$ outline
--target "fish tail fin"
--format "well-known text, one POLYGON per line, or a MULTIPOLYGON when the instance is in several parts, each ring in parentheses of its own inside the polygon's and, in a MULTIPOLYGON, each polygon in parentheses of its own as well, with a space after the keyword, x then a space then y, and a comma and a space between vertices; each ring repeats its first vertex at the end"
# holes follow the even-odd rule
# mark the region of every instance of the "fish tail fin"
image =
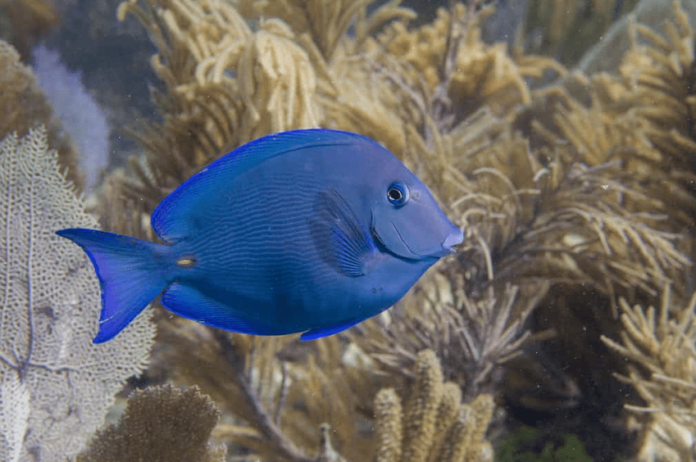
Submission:
POLYGON ((103 343, 113 338, 119 333, 158 295, 162 292, 171 281, 167 276, 168 268, 162 250, 166 246, 129 237, 91 229, 74 228, 57 231, 58 235, 71 240, 82 248, 89 257, 100 282, 102 306, 98 333, 92 343, 103 343))

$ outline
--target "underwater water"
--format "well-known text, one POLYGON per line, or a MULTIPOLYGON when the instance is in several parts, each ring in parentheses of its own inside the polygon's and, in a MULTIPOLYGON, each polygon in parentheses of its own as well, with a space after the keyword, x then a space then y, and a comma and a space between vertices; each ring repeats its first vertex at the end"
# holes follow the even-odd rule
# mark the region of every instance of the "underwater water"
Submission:
POLYGON ((695 0, 441 0, 0 0, 0 253, 0 461, 153 461, 374 462, 688 461, 696 459, 696 301, 692 265, 696 199, 695 0))

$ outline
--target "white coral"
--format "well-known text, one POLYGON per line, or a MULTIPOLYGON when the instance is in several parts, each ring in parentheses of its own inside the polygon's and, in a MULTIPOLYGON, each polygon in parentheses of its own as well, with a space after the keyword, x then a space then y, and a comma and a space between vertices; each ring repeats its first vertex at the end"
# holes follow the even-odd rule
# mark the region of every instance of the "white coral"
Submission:
POLYGON ((85 254, 79 247, 55 235, 56 230, 69 227, 96 227, 96 221, 84 212, 82 201, 75 197, 73 189, 60 172, 56 153, 47 149, 45 129, 37 129, 20 139, 13 133, 0 142, 0 383, 2 387, 0 406, 0 440, 4 440, 4 446, 0 446, 0 460, 9 461, 39 460, 43 462, 62 461, 81 450, 88 436, 101 424, 115 394, 127 378, 142 371, 148 358, 154 331, 147 317, 137 319, 116 339, 101 346, 90 343, 96 332, 101 305, 99 283, 85 254))
POLYGON ((19 462, 22 451, 22 443, 27 427, 30 408, 30 396, 28 391, 22 382, 21 382, 17 373, 13 371, 9 371, 2 375, 0 385, 0 435, 5 439, 0 445, 0 454, 4 455, 7 462, 19 462))

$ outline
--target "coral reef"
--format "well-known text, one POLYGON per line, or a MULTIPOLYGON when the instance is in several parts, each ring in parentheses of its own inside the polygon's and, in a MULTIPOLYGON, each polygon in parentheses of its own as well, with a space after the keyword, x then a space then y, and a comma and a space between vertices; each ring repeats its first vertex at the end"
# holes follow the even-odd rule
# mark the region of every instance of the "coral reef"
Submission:
POLYGON ((316 352, 309 352, 301 359, 286 356, 298 353, 288 339, 265 339, 239 335, 232 336, 203 326, 185 327, 179 325, 176 332, 170 327, 162 331, 159 339, 173 346, 166 358, 176 365, 175 376, 178 380, 197 384, 223 406, 223 411, 237 417, 237 423, 222 423, 213 431, 216 437, 244 448, 245 460, 291 461, 354 460, 406 461, 465 460, 492 460, 492 447, 484 438, 494 408, 491 395, 477 395, 468 403, 461 403, 462 394, 458 384, 443 381, 440 361, 430 349, 417 354, 408 387, 411 391, 403 406, 395 390, 404 388, 405 383, 393 377, 385 379, 375 376, 374 367, 363 353, 353 350, 353 359, 346 360, 341 341, 334 337, 320 343, 316 352), (357 430, 374 417, 375 440, 357 430), (374 399, 374 407, 363 407, 374 399))
POLYGON ((167 386, 134 391, 128 399, 124 414, 117 423, 97 432, 88 448, 77 457, 77 462, 106 462, 129 461, 170 462, 225 462, 225 446, 215 446, 209 443, 210 435, 219 418, 219 411, 208 397, 200 394, 197 388, 182 390, 167 386))
POLYGON ((55 230, 72 226, 95 227, 95 219, 83 212, 84 203, 75 197, 73 188, 60 171, 56 151, 48 151, 46 130, 31 129, 24 138, 9 133, 0 143, 0 222, 4 231, 0 237, 2 277, 0 284, 0 398, 0 459, 13 462, 34 459, 57 461, 73 456, 82 448, 88 435, 101 425, 109 405, 127 378, 142 371, 146 365, 154 329, 146 316, 140 319, 115 342, 98 346, 92 345, 91 340, 96 333, 100 299, 99 284, 82 250, 54 234, 55 230))
MULTIPOLYGON (((418 352, 431 349, 441 359, 444 379, 457 384, 468 407, 483 393, 501 391, 503 378, 518 367, 547 374, 569 362, 575 366, 548 383, 565 402, 548 403, 549 409, 590 408, 621 420, 617 397, 609 392, 619 384, 609 373, 622 367, 601 342, 600 335, 617 336, 624 327, 617 319, 620 296, 638 303, 652 303, 667 282, 680 297, 687 292, 690 247, 684 230, 693 225, 693 186, 692 85, 693 31, 678 2, 674 2, 664 36, 629 19, 629 47, 613 74, 570 72, 555 60, 483 42, 480 28, 494 10, 482 2, 456 3, 416 29, 407 23, 414 13, 393 0, 367 13, 368 2, 328 2, 313 0, 214 2, 127 0, 118 10, 120 20, 133 15, 147 30, 159 50, 150 62, 166 89, 153 95, 163 119, 134 134, 145 148, 145 155, 131 161, 130 170, 107 179, 102 220, 107 229, 148 237, 147 217, 159 200, 200 167, 239 144, 269 132, 301 127, 322 126, 358 131, 381 142, 409 165, 466 233, 466 242, 458 255, 440 264, 394 309, 339 336, 302 347, 291 339, 255 339, 218 333, 177 320, 159 319, 160 337, 177 379, 199 385, 228 413, 245 424, 221 425, 216 434, 270 460, 306 460, 327 455, 317 451, 320 440, 346 460, 363 460, 375 450, 357 429, 371 420, 376 404, 365 404, 379 389, 417 382, 418 352), (567 321, 577 330, 592 326, 587 335, 563 335, 567 321), (589 365, 604 356, 605 369, 589 365)), ((538 402, 537 375, 509 382, 506 393, 522 406, 538 402)), ((422 451, 384 443, 385 457, 422 458, 422 451)), ((383 394, 378 406, 392 404, 391 415, 397 415, 396 397, 383 394)), ((612 450, 594 438, 588 452, 612 450)))
MULTIPOLYGON (((135 178, 128 180, 128 187, 122 191, 133 199, 125 209, 140 209, 146 214, 172 189, 204 165, 236 146, 270 132, 324 125, 328 122, 323 115, 325 106, 338 107, 336 103, 341 97, 340 89, 351 89, 352 85, 340 85, 349 69, 343 69, 348 54, 355 56, 361 52, 368 33, 388 19, 411 14, 406 10, 387 4, 377 10, 365 24, 354 41, 344 33, 355 16, 367 2, 317 2, 301 7, 304 2, 243 2, 239 9, 251 15, 275 18, 261 21, 254 32, 232 3, 207 1, 194 4, 185 1, 165 2, 146 2, 128 1, 119 6, 118 15, 121 20, 132 14, 146 27, 159 52, 151 58, 152 68, 165 85, 166 93, 155 92, 154 100, 164 119, 163 124, 153 124, 135 134, 147 149, 147 156, 132 165, 135 178), (309 33, 304 30, 308 23, 326 25, 309 33)), ((345 101, 352 101, 354 95, 345 95, 345 101)), ((332 124, 338 129, 348 124, 332 124)))
POLYGON ((175 365, 174 378, 185 383, 195 383, 217 403, 226 414, 235 416, 234 423, 224 423, 218 426, 214 433, 217 437, 236 444, 257 457, 271 461, 309 461, 319 454, 323 423, 330 426, 331 447, 338 451, 348 460, 367 460, 371 446, 369 440, 354 431, 371 411, 360 412, 359 405, 369 402, 376 391, 369 385, 370 370, 347 366, 341 361, 342 349, 338 338, 328 339, 320 345, 317 352, 306 352, 301 360, 283 355, 294 340, 288 337, 264 338, 240 335, 232 335, 199 325, 189 326, 180 321, 160 330, 158 339, 172 347, 166 353, 165 362, 175 365), (360 388, 367 388, 362 394, 371 396, 367 400, 357 399, 360 388))
MULTIPOLYGON (((695 212, 694 29, 689 0, 656 3, 631 1, 593 2, 530 0, 523 34, 511 50, 505 43, 488 43, 481 37, 495 7, 483 1, 451 2, 435 18, 412 25, 416 13, 393 1, 350 0, 125 0, 117 9, 118 20, 146 30, 158 50, 149 62, 159 82, 151 94, 159 114, 129 132, 142 144, 143 154, 105 179, 95 211, 105 229, 153 240, 148 217, 159 201, 198 169, 242 143, 271 132, 303 127, 329 127, 359 132, 385 145, 418 175, 467 238, 457 254, 439 263, 392 309, 341 334, 302 344, 294 336, 273 338, 229 334, 155 311, 158 329, 154 363, 146 379, 198 386, 218 405, 223 419, 215 426, 211 405, 195 393, 160 389, 134 395, 122 423, 102 432, 85 460, 112 460, 112 450, 125 455, 129 422, 163 427, 152 414, 186 412, 206 417, 189 449, 208 461, 223 456, 206 442, 224 442, 233 461, 390 461, 493 460, 493 439, 518 427, 520 420, 542 427, 528 444, 540 450, 542 461, 585 448, 582 458, 611 459, 635 447, 639 460, 687 460, 693 457, 693 235, 695 212), (606 46, 577 38, 602 35, 623 14, 606 46)), ((0 428, 10 460, 22 458, 23 422, 31 422, 35 397, 12 367, 2 378, 0 428)), ((18 102, 5 129, 22 131, 49 116, 40 97, 25 116, 18 102)), ((1 75, 31 75, 10 50, 0 54, 1 75)), ((132 457, 163 457, 162 440, 154 435, 132 457)), ((72 278, 83 282, 84 262, 71 257, 72 278)), ((11 76, 12 95, 34 94, 11 76)), ((11 353, 3 350, 5 364, 14 364, 11 353)))

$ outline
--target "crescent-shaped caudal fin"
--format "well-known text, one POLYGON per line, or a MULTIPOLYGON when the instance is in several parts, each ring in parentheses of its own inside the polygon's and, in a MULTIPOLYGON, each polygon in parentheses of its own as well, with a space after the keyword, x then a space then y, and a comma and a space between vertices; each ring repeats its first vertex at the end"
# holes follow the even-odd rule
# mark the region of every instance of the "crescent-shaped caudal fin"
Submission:
POLYGON ((103 343, 116 336, 156 297, 164 290, 168 283, 167 272, 171 271, 161 256, 165 246, 133 238, 91 229, 72 228, 60 230, 55 233, 70 240, 83 248, 93 265, 101 286, 102 296, 102 306, 98 333, 92 343, 103 343))

